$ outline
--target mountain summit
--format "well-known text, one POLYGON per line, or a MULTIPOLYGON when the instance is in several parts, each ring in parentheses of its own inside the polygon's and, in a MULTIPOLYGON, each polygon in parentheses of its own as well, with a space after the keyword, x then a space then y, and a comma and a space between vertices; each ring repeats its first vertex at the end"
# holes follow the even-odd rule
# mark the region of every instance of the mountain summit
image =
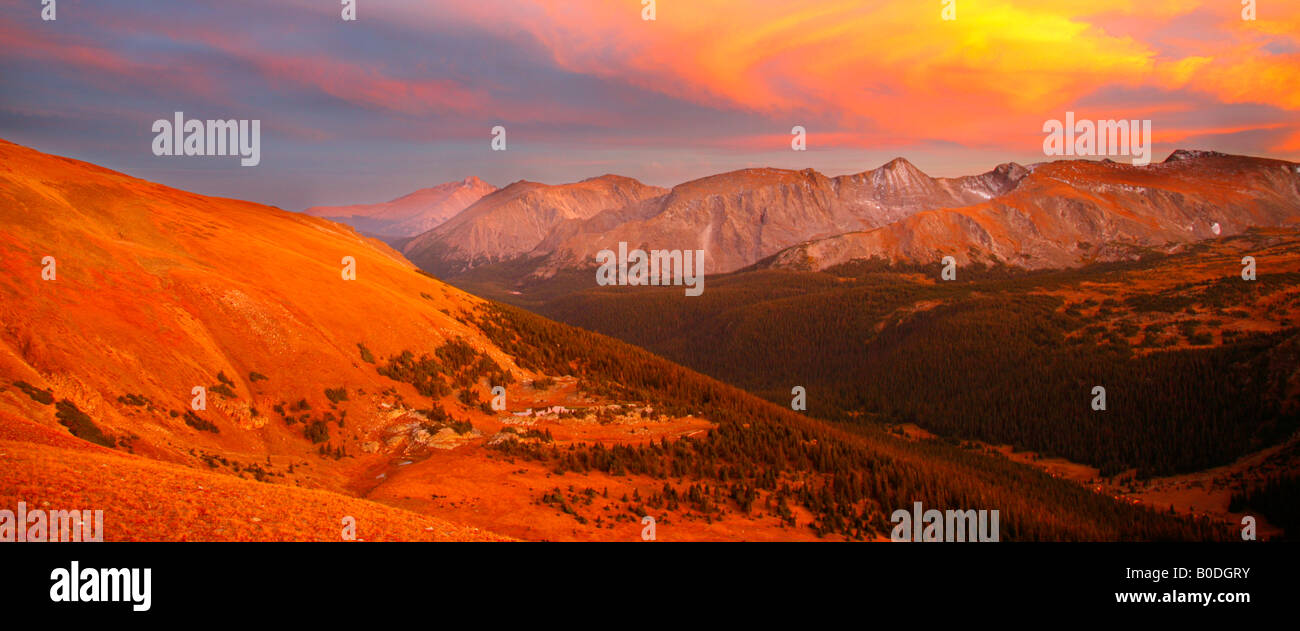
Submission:
POLYGON ((386 238, 411 237, 435 228, 483 197, 498 189, 475 176, 471 176, 462 180, 422 189, 387 202, 344 206, 318 206, 305 209, 302 213, 348 224, 363 232, 386 238))
POLYGON ((463 271, 485 263, 507 260, 529 255, 559 225, 567 221, 587 219, 606 209, 617 208, 662 194, 664 189, 646 185, 634 179, 612 175, 605 175, 570 184, 549 185, 521 180, 484 197, 444 224, 411 240, 404 248, 404 252, 411 260, 435 273, 442 274, 463 271))

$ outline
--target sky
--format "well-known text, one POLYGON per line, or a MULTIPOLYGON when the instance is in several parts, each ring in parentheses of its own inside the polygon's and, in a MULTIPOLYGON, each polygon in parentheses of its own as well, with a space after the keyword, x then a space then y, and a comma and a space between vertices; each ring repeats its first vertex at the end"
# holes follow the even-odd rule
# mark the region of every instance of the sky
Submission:
POLYGON ((829 175, 862 172, 902 155, 932 176, 982 173, 1003 162, 1044 162, 1043 125, 1048 119, 1150 119, 1157 162, 1175 148, 1198 148, 1300 161, 1300 1, 1257 0, 1255 21, 1242 20, 1242 0, 955 0, 956 20, 943 20, 944 0, 655 0, 654 20, 643 20, 646 0, 356 0, 356 21, 343 21, 341 0, 55 0, 56 20, 42 21, 42 0, 0 0, 0 138, 198 193, 252 200, 296 211, 309 206, 377 202, 473 174, 499 187, 523 179, 555 184, 615 173, 666 187, 706 175, 749 167, 812 168, 829 175), (251 168, 229 157, 154 156, 152 123, 179 111, 187 118, 261 120, 261 163, 251 168), (791 129, 807 129, 807 151, 791 150, 791 129), (491 151, 492 128, 505 127, 507 151, 491 151))

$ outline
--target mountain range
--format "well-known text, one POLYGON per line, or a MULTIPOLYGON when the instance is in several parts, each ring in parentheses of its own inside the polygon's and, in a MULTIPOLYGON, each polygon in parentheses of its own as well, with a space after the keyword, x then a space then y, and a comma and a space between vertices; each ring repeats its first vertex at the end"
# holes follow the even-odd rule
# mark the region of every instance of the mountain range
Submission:
POLYGON ((1138 167, 1107 161, 1069 160, 1023 166, 1011 162, 979 175, 954 178, 931 178, 903 158, 859 174, 829 177, 812 170, 749 169, 705 177, 664 190, 611 174, 574 184, 552 185, 521 181, 488 194, 440 225, 401 244, 405 256, 430 272, 452 278, 502 264, 515 279, 546 278, 565 271, 593 268, 595 254, 624 242, 632 247, 705 251, 707 274, 726 273, 753 266, 794 269, 823 269, 860 258, 929 264, 951 254, 959 263, 1007 264, 1029 269, 1072 267, 1098 261, 1130 260, 1149 249, 1165 250, 1208 237, 1236 234, 1249 227, 1287 225, 1300 219, 1300 166, 1276 160, 1179 149, 1161 163, 1138 167))
POLYGON ((1073 267, 1096 261, 1132 260, 1147 248, 1166 251, 1179 245, 1215 237, 1239 234, 1247 228, 1290 225, 1300 220, 1300 167, 1284 161, 1179 150, 1162 163, 1139 167, 1104 161, 1064 161, 1038 165, 1008 193, 971 206, 931 208, 875 230, 850 233, 803 243, 780 252, 765 264, 775 267, 823 269, 857 259, 882 258, 891 261, 933 262, 951 254, 960 263, 978 262, 1008 264, 1028 269, 1073 267))

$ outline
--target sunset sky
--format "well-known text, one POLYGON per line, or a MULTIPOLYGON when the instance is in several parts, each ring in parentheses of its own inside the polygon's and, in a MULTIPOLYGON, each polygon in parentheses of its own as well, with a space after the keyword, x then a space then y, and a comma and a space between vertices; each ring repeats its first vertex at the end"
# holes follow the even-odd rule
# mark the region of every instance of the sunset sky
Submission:
POLYGON ((1258 0, 1258 20, 1242 21, 1240 0, 957 0, 957 21, 942 21, 940 0, 658 0, 655 21, 642 21, 642 0, 358 0, 358 22, 341 21, 339 0, 207 1, 57 0, 57 21, 42 22, 40 0, 0 0, 0 137, 185 189, 302 209, 308 205, 374 202, 474 174, 500 187, 520 178, 558 184, 612 172, 667 186, 708 174, 751 166, 810 167, 831 175, 863 171, 902 155, 935 176, 982 172, 1003 161, 1042 162, 1043 122, 1071 110, 1081 119, 1152 119, 1157 162, 1175 148, 1200 148, 1300 160, 1300 1, 1258 0), (150 124, 177 111, 199 119, 261 119, 262 165, 246 169, 232 158, 154 157, 150 124), (509 151, 489 151, 492 126, 506 126, 509 151), (808 152, 789 149, 794 124, 808 128, 808 152))

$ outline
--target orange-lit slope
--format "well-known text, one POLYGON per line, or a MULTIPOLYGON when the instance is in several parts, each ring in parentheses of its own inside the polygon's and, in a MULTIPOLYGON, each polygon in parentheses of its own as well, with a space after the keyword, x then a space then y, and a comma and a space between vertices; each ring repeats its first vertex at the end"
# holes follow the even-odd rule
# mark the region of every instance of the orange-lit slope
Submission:
POLYGON ((354 518, 356 540, 446 541, 488 541, 505 539, 488 532, 372 502, 328 492, 255 482, 124 454, 65 436, 6 413, 0 413, 0 506, 12 511, 23 501, 29 510, 103 510, 103 540, 340 541, 345 517, 354 518))
MULTIPOLYGON (((245 202, 204 197, 139 180, 77 161, 50 156, 9 143, 0 146, 0 272, 0 374, 44 386, 104 416, 111 429, 140 432, 144 443, 163 445, 192 431, 179 421, 139 424, 115 414, 98 395, 144 394, 165 411, 187 409, 193 387, 217 384, 219 371, 234 381, 235 400, 208 393, 212 420, 222 429, 236 425, 254 429, 267 421, 250 413, 254 407, 264 414, 277 402, 257 394, 263 390, 321 401, 324 388, 342 384, 371 384, 376 391, 393 383, 361 368, 358 343, 365 343, 379 358, 412 348, 432 348, 459 335, 488 350, 504 366, 511 362, 454 316, 478 301, 414 271, 409 263, 382 244, 330 222, 245 202), (57 280, 42 280, 42 257, 56 259, 57 280), (356 280, 342 279, 343 257, 356 259, 356 280), (62 375, 47 385, 41 375, 62 375), (268 379, 252 383, 253 371, 268 379)), ((278 439, 274 431, 223 432, 210 440, 248 446, 278 439)))
MULTIPOLYGON (((119 451, 245 477, 258 476, 283 484, 343 491, 383 454, 362 454, 358 446, 395 420, 395 400, 419 398, 409 386, 386 379, 361 358, 361 343, 379 360, 406 350, 426 352, 459 337, 490 355, 503 369, 528 376, 462 319, 479 301, 418 272, 397 253, 341 225, 252 203, 195 195, 0 141, 0 413, 31 421, 71 440, 59 417, 61 400, 82 411, 119 451), (305 400, 316 415, 348 413, 346 426, 334 420, 328 442, 318 446, 304 437, 304 423, 286 424, 272 408, 305 400), (201 423, 186 423, 195 386, 207 387, 207 409, 196 414, 201 423), (315 457, 322 445, 357 455, 341 461, 315 457), (326 399, 325 388, 348 386, 349 399, 335 404, 326 399), (356 280, 343 280, 343 258, 356 258, 356 280), (56 280, 42 280, 43 258, 55 259, 56 280), (217 394, 223 376, 230 383, 228 395, 217 394)), ((36 459, 52 466, 59 458, 36 459)))

